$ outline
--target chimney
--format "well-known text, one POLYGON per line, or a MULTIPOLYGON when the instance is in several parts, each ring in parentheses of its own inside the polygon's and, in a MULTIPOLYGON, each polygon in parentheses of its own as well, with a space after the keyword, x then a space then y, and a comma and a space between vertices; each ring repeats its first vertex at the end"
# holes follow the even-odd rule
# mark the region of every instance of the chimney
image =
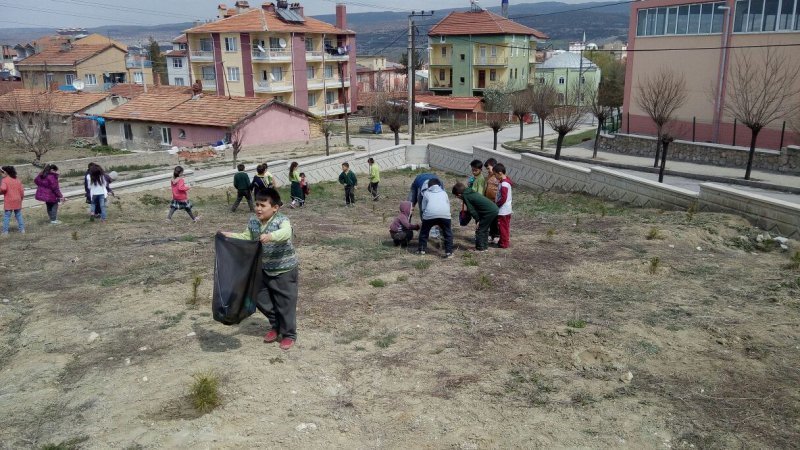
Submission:
POLYGON ((275 7, 273 3, 271 2, 266 2, 262 4, 262 9, 268 12, 275 12, 275 7))
POLYGON ((217 11, 218 9, 217 19, 221 19, 225 18, 227 10, 228 9, 226 4, 218 4, 217 11))
POLYGON ((304 7, 301 6, 300 3, 295 3, 291 4, 290 9, 296 12, 296 13, 302 17, 304 17, 304 7))
POLYGON ((248 1, 242 0, 240 0, 235 3, 236 13, 239 14, 243 13, 249 10, 250 9, 248 1))
POLYGON ((508 18, 508 14, 509 0, 502 0, 501 3, 502 17, 507 18, 508 18))
POLYGON ((346 5, 343 3, 336 3, 336 27, 340 29, 347 29, 346 5))

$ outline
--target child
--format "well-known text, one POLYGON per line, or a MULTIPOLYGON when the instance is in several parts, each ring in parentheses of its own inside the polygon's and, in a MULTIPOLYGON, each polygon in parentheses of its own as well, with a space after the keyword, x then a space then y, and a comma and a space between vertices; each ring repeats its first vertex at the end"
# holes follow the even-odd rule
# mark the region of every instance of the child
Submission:
POLYGON ((18 231, 23 234, 25 233, 25 227, 21 212, 22 202, 24 195, 24 189, 22 184, 17 178, 17 172, 13 166, 4 166, 0 169, 0 173, 3 177, 0 183, 0 192, 4 197, 4 212, 2 228, 2 235, 7 237, 9 230, 10 219, 13 213, 18 225, 18 231))
POLYGON ((499 210, 498 206, 484 196, 476 192, 459 182, 453 187, 452 191, 453 195, 462 200, 469 214, 478 224, 475 241, 477 251, 486 251, 488 248, 488 236, 491 225, 496 221, 499 210))
POLYGON ((373 197, 373 201, 379 200, 378 187, 380 180, 380 167, 377 165, 372 157, 367 160, 369 168, 369 180, 368 191, 373 197))
POLYGON ((168 223, 172 221, 172 216, 176 210, 181 209, 186 211, 191 219, 195 222, 199 221, 199 216, 195 217, 192 212, 192 204, 188 199, 188 192, 191 188, 186 183, 183 176, 184 169, 180 166, 175 166, 173 177, 171 184, 173 199, 170 205, 170 208, 167 219, 168 223))
POLYGON ((301 191, 302 189, 304 199, 310 194, 310 190, 308 182, 305 173, 300 172, 300 177, 301 191))
POLYGON ((451 258, 453 255, 453 235, 451 225, 451 220, 450 201, 439 180, 435 178, 428 181, 428 189, 424 192, 421 203, 422 213, 422 222, 419 239, 419 247, 418 254, 425 255, 430 230, 433 226, 437 226, 442 230, 445 240, 445 258, 451 258))
POLYGON ((342 165, 342 172, 339 176, 339 183, 345 186, 344 187, 346 206, 352 206, 355 202, 354 191, 357 186, 357 179, 355 174, 350 169, 349 162, 344 162, 342 165))
POLYGON ((289 177, 291 184, 291 193, 292 201, 290 205, 291 208, 294 208, 298 206, 302 207, 305 202, 305 196, 302 188, 300 175, 297 171, 299 164, 296 162, 291 162, 289 172, 289 177))
POLYGON ((251 185, 254 197, 260 193, 264 193, 269 188, 273 188, 273 180, 271 175, 267 170, 267 164, 259 164, 256 169, 258 174, 254 176, 251 185))
POLYGON ((410 201, 401 201, 399 208, 400 212, 390 225, 389 231, 394 243, 394 246, 399 246, 402 248, 406 248, 413 237, 413 230, 420 230, 420 225, 411 223, 410 220, 413 206, 410 201))
MULTIPOLYGON (((422 211, 421 201, 425 192, 429 186, 429 180, 437 178, 437 175, 433 173, 423 173, 416 176, 410 188, 408 199, 411 202, 413 206, 420 205, 420 214, 422 211)), ((438 240, 441 236, 438 227, 433 227, 429 237, 431 237, 438 240)), ((444 189, 444 187, 440 182, 440 186, 444 189)))
POLYGON ((93 208, 91 219, 99 217, 103 223, 107 217, 106 198, 108 194, 108 182, 105 174, 101 166, 94 164, 89 170, 89 174, 85 176, 85 181, 89 189, 89 194, 93 208))
POLYGON ((251 191, 250 189, 251 183, 249 176, 245 171, 245 164, 238 164, 237 168, 238 172, 234 175, 233 184, 234 187, 237 191, 237 197, 231 209, 232 213, 236 211, 242 199, 245 198, 247 202, 250 212, 254 212, 254 208, 251 191))
POLYGON ((506 174, 506 167, 502 164, 498 164, 493 168, 495 176, 499 183, 499 187, 496 196, 495 202, 499 208, 497 221, 500 239, 497 245, 501 248, 508 248, 510 245, 510 223, 512 212, 512 185, 510 179, 506 174))
POLYGON ((466 187, 481 195, 485 195, 486 189, 486 178, 482 175, 483 164, 481 161, 476 159, 470 163, 471 169, 471 174, 468 178, 467 186, 466 187))
POLYGON ((252 240, 260 240, 262 244, 262 258, 263 284, 259 292, 256 302, 258 309, 269 319, 270 329, 264 337, 264 342, 271 343, 277 341, 281 336, 280 349, 289 350, 296 340, 296 312, 298 288, 298 260, 292 241, 292 228, 288 217, 279 212, 281 202, 279 193, 273 188, 255 196, 256 214, 250 220, 248 229, 242 233, 222 232, 229 238, 252 240))
POLYGON ((484 166, 487 170, 485 196, 494 202, 499 184, 494 174, 494 168, 497 164, 497 161, 493 158, 489 158, 484 164, 484 166))
POLYGON ((63 223, 57 219, 58 208, 58 204, 66 201, 60 190, 58 177, 59 179, 58 166, 51 164, 46 164, 40 174, 33 180, 37 187, 34 199, 45 202, 48 216, 50 220, 51 226, 63 223))

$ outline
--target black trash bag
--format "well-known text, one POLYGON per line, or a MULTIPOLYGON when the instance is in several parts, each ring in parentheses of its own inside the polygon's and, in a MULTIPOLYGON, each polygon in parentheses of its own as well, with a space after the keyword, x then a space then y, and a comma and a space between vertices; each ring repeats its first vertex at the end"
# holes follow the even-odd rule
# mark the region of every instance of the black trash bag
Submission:
POLYGON ((459 214, 459 222, 460 226, 467 226, 472 218, 468 211, 464 210, 461 210, 459 214))
POLYGON ((215 239, 215 265, 212 309, 213 319, 226 325, 237 324, 254 313, 256 309, 256 296, 262 284, 261 255, 261 243, 258 241, 227 238, 222 233, 217 233, 215 239))

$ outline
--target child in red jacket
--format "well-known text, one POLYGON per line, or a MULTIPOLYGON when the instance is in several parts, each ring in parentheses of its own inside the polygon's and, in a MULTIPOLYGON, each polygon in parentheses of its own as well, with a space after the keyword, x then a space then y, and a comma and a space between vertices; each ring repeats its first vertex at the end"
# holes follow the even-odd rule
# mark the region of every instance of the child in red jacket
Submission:
POLYGON ((174 170, 171 186, 173 199, 170 205, 170 208, 167 219, 168 223, 172 221, 172 216, 176 210, 181 209, 186 211, 191 219, 195 222, 199 221, 199 216, 194 216, 192 212, 192 204, 188 199, 188 192, 191 188, 186 183, 183 176, 184 169, 180 166, 176 166, 174 170))
POLYGON ((4 166, 0 171, 0 176, 3 176, 0 186, 0 194, 4 194, 4 212, 2 228, 2 235, 5 236, 8 234, 11 216, 14 215, 18 225, 18 229, 20 233, 25 233, 25 227, 21 212, 22 201, 24 197, 24 189, 22 184, 17 178, 16 169, 12 166, 4 166))

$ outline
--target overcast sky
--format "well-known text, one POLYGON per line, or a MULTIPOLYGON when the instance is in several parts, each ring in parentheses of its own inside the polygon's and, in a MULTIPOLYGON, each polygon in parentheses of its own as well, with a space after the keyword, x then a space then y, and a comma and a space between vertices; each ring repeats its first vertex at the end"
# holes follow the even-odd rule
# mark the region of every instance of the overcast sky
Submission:
MULTIPOLYGON (((0 27, 6 28, 19 27, 92 27, 104 25, 153 25, 165 23, 188 22, 198 19, 209 19, 215 17, 217 4, 225 2, 231 7, 236 0, 105 0, 35 0, 31 1, 11 0, 0 0, 0 27)), ((398 4, 407 10, 426 8, 430 9, 432 5, 440 9, 469 7, 469 0, 405 0, 401 2, 382 0, 353 0, 357 4, 375 6, 360 6, 348 4, 348 12, 400 11, 398 4)), ((306 0, 301 2, 307 15, 334 14, 336 0, 306 0)), ((484 0, 479 3, 484 7, 499 6, 500 0, 484 0)), ((568 3, 583 3, 583 0, 556 0, 568 3)), ((511 5, 518 3, 538 3, 534 1, 511 1, 511 5)), ((264 1, 250 0, 251 6, 259 5, 264 1)))

